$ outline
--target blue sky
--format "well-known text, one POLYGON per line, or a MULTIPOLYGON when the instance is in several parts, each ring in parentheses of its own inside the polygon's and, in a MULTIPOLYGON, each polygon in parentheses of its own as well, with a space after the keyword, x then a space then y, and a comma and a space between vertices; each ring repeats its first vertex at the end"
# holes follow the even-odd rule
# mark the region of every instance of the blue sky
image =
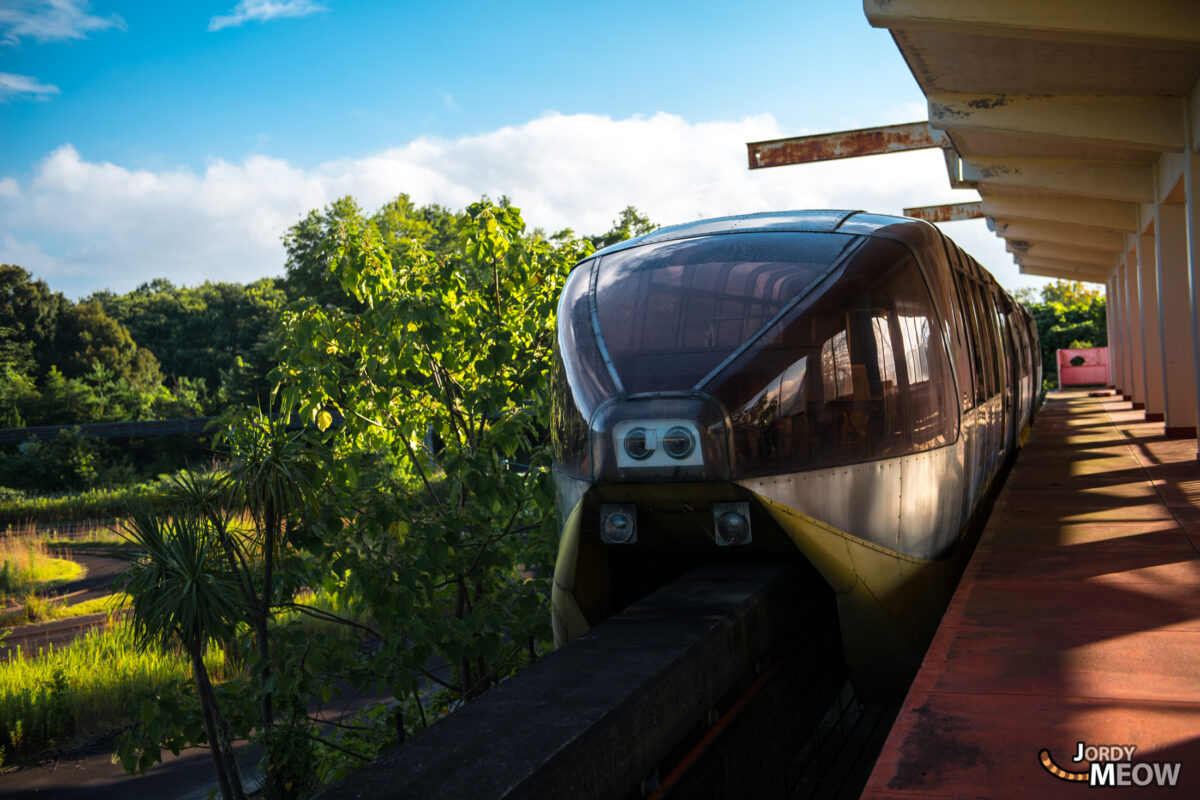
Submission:
MULTIPOLYGON (((373 3, 344 0, 224 0, 182 3, 3 0, 0 4, 0 261, 20 264, 72 297, 105 287, 123 291, 157 275, 188 284, 203 280, 243 280, 283 272, 279 235, 308 210, 349 192, 369 209, 404 191, 419 201, 461 207, 483 193, 510 195, 533 226, 602 231, 626 204, 635 204, 663 224, 719 214, 824 204, 898 213, 901 206, 975 199, 975 193, 949 190, 939 153, 924 152, 748 173, 743 146, 748 140, 923 119, 925 101, 887 32, 871 28, 854 0, 726 3, 373 3)), ((979 221, 945 228, 1010 287, 1029 285, 979 221)))

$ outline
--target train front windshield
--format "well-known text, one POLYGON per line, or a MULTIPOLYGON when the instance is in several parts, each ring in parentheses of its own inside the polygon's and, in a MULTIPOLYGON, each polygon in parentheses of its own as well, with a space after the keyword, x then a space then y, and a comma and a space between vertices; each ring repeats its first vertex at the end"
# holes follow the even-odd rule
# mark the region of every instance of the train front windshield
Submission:
POLYGON ((585 463, 572 449, 586 448, 586 421, 601 402, 619 393, 613 371, 625 394, 700 391, 716 396, 732 419, 735 471, 741 475, 842 464, 927 449, 951 442, 958 424, 955 393, 940 327, 915 260, 901 244, 880 238, 826 233, 769 232, 714 235, 635 247, 585 262, 569 277, 560 306, 557 448, 562 466, 585 463), (595 330, 608 352, 611 368, 604 364, 595 330))
POLYGON ((806 291, 855 240, 852 236, 802 233, 761 233, 704 237, 636 248, 601 258, 597 267, 596 303, 599 326, 618 375, 629 393, 689 389, 771 320, 789 302, 806 291))

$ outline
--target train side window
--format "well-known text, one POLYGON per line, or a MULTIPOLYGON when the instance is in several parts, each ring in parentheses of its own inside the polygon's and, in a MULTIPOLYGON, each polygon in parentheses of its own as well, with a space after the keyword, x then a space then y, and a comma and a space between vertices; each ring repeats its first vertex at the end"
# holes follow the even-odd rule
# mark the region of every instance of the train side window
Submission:
POLYGON ((821 353, 822 373, 825 397, 840 399, 854 394, 853 374, 849 351, 847 331, 841 330, 822 344, 821 353))
POLYGON ((1004 350, 998 314, 992 291, 992 286, 980 280, 978 287, 980 301, 983 311, 983 319, 987 327, 987 339, 990 345, 990 357, 988 362, 991 382, 989 397, 1003 391, 1004 381, 1003 376, 1004 350))
POLYGON ((975 405, 985 402, 989 396, 986 365, 986 352, 985 335, 981 324, 977 298, 974 291, 973 281, 965 275, 961 275, 961 285, 964 309, 964 313, 967 318, 970 335, 970 339, 973 381, 975 390, 975 405))
POLYGON ((902 244, 873 238, 831 280, 769 331, 759 343, 714 380, 709 390, 728 408, 733 422, 736 465, 742 474, 804 470, 902 455, 952 443, 957 435, 958 409, 952 375, 938 317, 916 261, 902 244))
POLYGON ((957 260, 956 248, 949 250, 951 265, 950 273, 957 302, 954 311, 959 328, 967 345, 967 355, 966 359, 968 368, 962 377, 963 385, 964 412, 975 406, 978 368, 975 353, 976 333, 969 324, 970 308, 966 300, 963 288, 965 277, 957 260))
POLYGON ((920 316, 900 316, 899 320, 904 344, 905 362, 908 372, 908 381, 913 384, 929 380, 930 372, 928 363, 930 332, 930 321, 928 317, 920 316))
MULTIPOLYGON (((886 314, 877 314, 871 318, 873 336, 878 357, 878 365, 881 382, 885 388, 895 386, 897 382, 896 363, 892 339, 892 334, 886 314)), ((900 319, 918 319, 901 317, 900 319)), ((911 367, 909 372, 911 376, 911 367)))
POLYGON ((984 402, 995 394, 997 390, 994 365, 995 361, 995 345, 993 331, 981 290, 977 281, 970 281, 969 289, 980 335, 980 371, 984 390, 983 398, 984 402))

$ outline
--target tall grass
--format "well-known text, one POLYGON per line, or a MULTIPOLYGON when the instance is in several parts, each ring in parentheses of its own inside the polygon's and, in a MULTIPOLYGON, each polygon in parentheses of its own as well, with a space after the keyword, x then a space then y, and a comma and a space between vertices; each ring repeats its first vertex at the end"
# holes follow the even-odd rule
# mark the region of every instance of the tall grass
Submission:
MULTIPOLYGON (((131 626, 124 622, 112 622, 109 627, 93 629, 65 646, 40 648, 37 654, 27 654, 18 649, 7 663, 0 663, 0 749, 9 754, 29 756, 51 746, 62 744, 77 731, 100 731, 113 729, 128 717, 131 707, 148 692, 177 679, 190 679, 191 672, 187 657, 183 653, 156 649, 142 652, 135 646, 131 626)), ((224 657, 219 647, 210 647, 204 659, 215 681, 227 678, 224 657)))
POLYGON ((273 617, 273 623, 278 626, 289 625, 299 626, 310 638, 319 636, 332 637, 343 640, 360 640, 369 635, 365 629, 378 633, 378 625, 371 616, 348 604, 337 595, 319 589, 315 591, 304 591, 297 596, 293 607, 283 609, 276 612, 273 617), (330 617, 351 621, 357 625, 346 625, 330 617), (304 609, 310 609, 307 614, 304 609))
MULTIPOLYGON (((61 495, 38 495, 9 490, 0 491, 0 525, 12 526, 29 523, 77 522, 87 520, 106 523, 124 515, 131 504, 149 501, 160 511, 166 504, 163 492, 172 475, 164 474, 154 480, 112 488, 101 488, 61 495)), ((223 473, 216 471, 204 474, 209 479, 216 479, 223 473)))
POLYGON ((149 484, 138 484, 114 489, 97 489, 62 496, 6 495, 0 496, 0 525, 18 525, 30 522, 64 522, 84 520, 110 521, 123 514, 130 503, 148 500, 154 502, 157 498, 154 485, 149 484))
POLYGON ((56 557, 41 538, 33 536, 0 536, 0 601, 6 604, 10 597, 26 595, 35 590, 75 579, 82 573, 82 567, 74 562, 56 557))
POLYGON ((127 600, 124 593, 111 594, 74 604, 68 604, 62 599, 44 596, 32 592, 25 595, 17 606, 0 614, 0 629, 14 627, 57 619, 69 618, 101 613, 113 614, 118 611, 127 600))

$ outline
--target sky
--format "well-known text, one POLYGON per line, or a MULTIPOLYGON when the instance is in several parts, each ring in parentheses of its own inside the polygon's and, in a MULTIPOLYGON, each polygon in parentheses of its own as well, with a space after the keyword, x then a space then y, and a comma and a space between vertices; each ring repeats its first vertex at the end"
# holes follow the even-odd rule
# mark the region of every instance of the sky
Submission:
MULTIPOLYGON (((309 211, 351 194, 369 212, 403 192, 419 204, 437 203, 459 210, 484 195, 510 197, 531 227, 599 234, 630 204, 662 226, 712 216, 794 208, 855 208, 898 215, 903 207, 978 200, 976 191, 950 190, 941 153, 933 150, 749 171, 746 142, 926 119, 925 100, 887 31, 871 28, 856 0, 594 2, 356 2, 352 0, 215 0, 178 3, 65 0, 0 0, 0 263, 18 264, 72 299, 105 289, 124 292, 160 276, 182 285, 283 275, 285 256, 280 237, 309 211)), ((1047 282, 1020 274, 1000 241, 976 219, 941 227, 1011 290, 1047 282)))

